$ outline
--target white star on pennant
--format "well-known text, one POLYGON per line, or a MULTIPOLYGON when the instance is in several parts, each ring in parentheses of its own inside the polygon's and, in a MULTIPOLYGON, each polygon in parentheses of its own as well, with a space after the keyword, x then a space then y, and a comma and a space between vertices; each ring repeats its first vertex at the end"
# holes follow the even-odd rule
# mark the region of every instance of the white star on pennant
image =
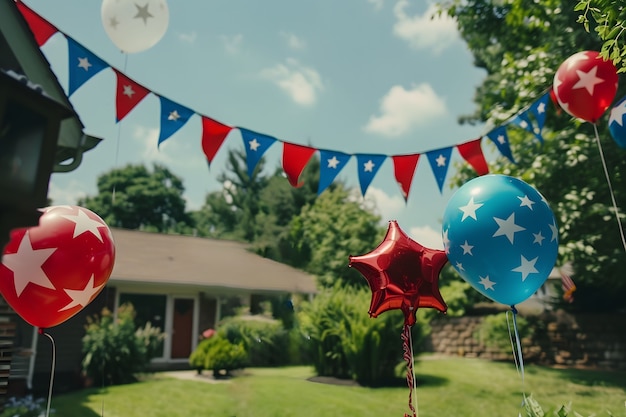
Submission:
POLYGON ((67 310, 77 306, 85 307, 91 302, 93 297, 97 294, 104 285, 103 283, 95 288, 94 276, 93 273, 89 281, 82 290, 63 289, 69 297, 72 298, 72 301, 62 308, 58 310, 59 312, 67 310))
POLYGON ((514 234, 520 231, 527 230, 525 228, 515 224, 515 213, 513 213, 506 219, 501 219, 494 217, 494 219, 499 226, 497 230, 492 237, 503 236, 503 235, 507 237, 511 244, 515 243, 514 242, 514 234))
POLYGON ((476 213, 476 210, 480 208, 480 207, 484 205, 482 203, 478 204, 474 202, 474 198, 472 197, 471 197, 467 205, 459 207, 459 208, 463 213, 463 215, 461 221, 463 221, 468 217, 470 217, 477 221, 476 213))
POLYGON ((79 62, 78 67, 81 68, 82 68, 86 71, 89 71, 89 69, 92 65, 89 61, 87 57, 81 58, 80 57, 78 58, 79 62))
POLYGON ((173 110, 168 116, 168 120, 173 121, 177 121, 180 117, 179 112, 178 114, 177 110, 173 110))
POLYGON ((518 267, 511 270, 514 272, 520 272, 522 275, 522 281, 525 281, 529 274, 534 273, 540 272, 535 268, 535 264, 538 259, 538 256, 531 260, 527 260, 523 255, 519 255, 521 256, 521 265, 518 267))
POLYGON ((463 255, 467 254, 472 255, 472 250, 474 246, 468 244, 467 239, 464 244, 459 246, 463 249, 463 255))
POLYGON ((546 110, 544 109, 546 108, 545 103, 541 102, 537 107, 537 113, 542 114, 543 112, 544 114, 546 110))
POLYGON ((128 98, 132 98, 132 97, 135 93, 135 91, 133 90, 131 85, 124 85, 123 88, 123 95, 127 96, 128 98))
POLYGON ((552 233, 551 242, 557 240, 558 236, 558 230, 555 224, 554 223, 550 225, 549 226, 552 233))
POLYGON ((332 158, 327 160, 328 164, 328 166, 326 167, 336 169, 340 161, 335 157, 337 156, 333 156, 332 158))
POLYGON ((147 23, 148 18, 153 17, 155 17, 153 15, 149 13, 148 8, 148 4, 147 2, 144 6, 140 6, 136 4, 135 5, 137 8, 137 14, 133 17, 136 18, 140 18, 143 20, 144 24, 148 24, 147 23))
POLYGON ((525 129, 529 128, 528 127, 528 123, 524 120, 521 120, 519 123, 519 126, 525 129))
POLYGON ((609 125, 613 123, 617 123, 620 126, 624 126, 623 121, 623 117, 625 113, 626 115, 626 101, 625 101, 620 104, 619 105, 612 108, 610 114, 609 125))
POLYGON ((498 135, 497 140, 500 144, 504 144, 506 142, 505 139, 504 135, 498 135))
POLYGON ((524 207, 525 206, 533 210, 533 209, 532 205, 536 203, 530 199, 527 195, 524 195, 524 197, 516 197, 521 200, 520 207, 524 207))
POLYGON ((436 162, 438 167, 442 167, 446 165, 447 158, 440 154, 436 160, 436 162))
POLYGON ((489 276, 485 276, 487 277, 478 277, 480 278, 480 282, 479 283, 483 286, 485 290, 491 290, 495 291, 494 286, 496 283, 490 280, 489 276))
POLYGON ((84 211, 79 208, 77 215, 62 215, 62 217, 71 221, 75 223, 73 238, 75 238, 80 235, 86 232, 90 232, 94 236, 101 242, 103 242, 99 227, 106 227, 106 225, 96 220, 91 219, 84 211))
POLYGON ((2 263, 14 273, 14 282, 16 293, 19 298, 26 286, 30 283, 54 290, 54 286, 41 267, 57 248, 33 249, 31 244, 29 232, 27 231, 21 241, 17 253, 13 254, 3 254, 2 263))
POLYGON ((373 172, 373 169, 375 165, 372 160, 368 160, 365 164, 364 162, 364 172, 373 172))
POLYGON ((533 233, 534 239, 533 243, 537 243, 541 246, 543 241, 545 238, 540 231, 539 233, 533 233))
POLYGON ((579 76, 579 80, 572 88, 572 90, 577 89, 585 88, 590 95, 593 96, 594 92, 595 85, 604 82, 605 80, 596 76, 598 68, 598 66, 594 66, 589 72, 585 72, 580 70, 576 70, 576 74, 579 76))
POLYGON ((249 141, 250 150, 255 151, 259 148, 260 144, 255 137, 253 140, 249 141))

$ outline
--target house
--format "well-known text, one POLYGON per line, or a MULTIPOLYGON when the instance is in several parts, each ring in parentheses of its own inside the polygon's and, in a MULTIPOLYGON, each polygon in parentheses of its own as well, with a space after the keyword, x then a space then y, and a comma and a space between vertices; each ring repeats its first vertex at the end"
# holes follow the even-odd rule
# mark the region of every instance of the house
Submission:
MULTIPOLYGON (((62 324, 45 330, 54 339, 56 346, 55 388, 59 390, 70 389, 80 384, 81 344, 87 317, 99 313, 105 305, 113 311, 126 302, 131 302, 136 311, 138 325, 148 321, 166 332, 162 355, 153 361, 154 369, 188 368, 188 357, 197 344, 200 334, 208 328, 215 328, 224 313, 224 309, 239 305, 251 306, 268 295, 302 295, 309 298, 317 291, 313 277, 301 271, 250 252, 247 245, 238 242, 177 235, 158 234, 133 230, 112 229, 116 250, 115 266, 105 289, 97 298, 78 314, 62 324)), ((50 340, 38 334, 36 329, 22 321, 18 329, 18 342, 28 357, 26 382, 37 392, 45 392, 50 377, 52 354, 50 340)))

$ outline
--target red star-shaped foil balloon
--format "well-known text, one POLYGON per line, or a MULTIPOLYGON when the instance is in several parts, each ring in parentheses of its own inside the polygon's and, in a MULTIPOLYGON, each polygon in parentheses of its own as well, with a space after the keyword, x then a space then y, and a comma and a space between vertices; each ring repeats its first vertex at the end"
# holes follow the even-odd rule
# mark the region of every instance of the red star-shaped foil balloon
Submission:
POLYGON ((423 307, 434 308, 445 313, 447 308, 438 288, 439 273, 448 260, 444 251, 424 247, 407 236, 401 229, 396 221, 390 221, 385 238, 377 248, 366 254, 359 256, 350 256, 349 266, 357 269, 367 281, 372 292, 372 297, 369 311, 370 317, 376 317, 383 312, 394 309, 399 309, 403 311, 405 318, 405 325, 415 325, 417 309, 423 307))
POLYGON ((0 266, 0 293, 16 312, 26 321, 35 327, 46 328, 55 326, 69 319, 91 302, 102 290, 108 280, 114 266, 115 250, 110 230, 103 220, 90 210, 75 206, 56 206, 45 208, 37 227, 21 228, 11 231, 11 241, 6 245, 0 266))

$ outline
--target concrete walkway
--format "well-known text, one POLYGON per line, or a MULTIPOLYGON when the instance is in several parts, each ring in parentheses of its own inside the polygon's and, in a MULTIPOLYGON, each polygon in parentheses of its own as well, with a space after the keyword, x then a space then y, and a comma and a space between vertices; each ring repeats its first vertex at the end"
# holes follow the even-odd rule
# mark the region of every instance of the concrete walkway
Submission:
POLYGON ((215 379, 213 376, 211 371, 204 371, 202 374, 198 374, 196 370, 183 370, 181 371, 168 371, 162 372, 162 374, 168 376, 179 379, 197 381, 207 383, 217 384, 222 383, 226 383, 230 382, 228 378, 220 379, 215 379))

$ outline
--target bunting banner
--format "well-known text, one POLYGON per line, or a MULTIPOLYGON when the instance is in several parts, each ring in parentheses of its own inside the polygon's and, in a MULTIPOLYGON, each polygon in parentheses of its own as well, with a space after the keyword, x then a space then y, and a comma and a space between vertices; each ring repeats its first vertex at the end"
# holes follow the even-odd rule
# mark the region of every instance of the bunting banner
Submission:
POLYGON ((299 177, 314 154, 319 151, 320 167, 318 195, 329 187, 352 158, 356 157, 358 180, 363 197, 387 158, 392 160, 395 179, 406 202, 409 197, 414 175, 421 155, 426 155, 439 190, 443 191, 454 148, 479 176, 490 172, 482 149, 482 140, 486 138, 492 142, 501 155, 516 163, 510 148, 508 133, 509 124, 532 134, 539 142, 543 143, 542 131, 549 102, 554 102, 552 89, 548 90, 502 125, 494 128, 483 136, 450 147, 400 155, 348 153, 292 143, 248 129, 223 123, 156 93, 110 65, 21 2, 16 0, 18 8, 32 32, 40 49, 55 33, 60 33, 67 39, 69 63, 68 97, 101 71, 109 68, 116 74, 115 103, 116 123, 120 122, 151 93, 159 98, 161 107, 159 133, 157 147, 173 136, 196 114, 201 118, 202 124, 201 146, 209 166, 227 138, 234 129, 240 132, 246 155, 248 175, 252 176, 265 152, 276 142, 282 143, 282 166, 289 182, 294 187, 300 187, 299 177))

